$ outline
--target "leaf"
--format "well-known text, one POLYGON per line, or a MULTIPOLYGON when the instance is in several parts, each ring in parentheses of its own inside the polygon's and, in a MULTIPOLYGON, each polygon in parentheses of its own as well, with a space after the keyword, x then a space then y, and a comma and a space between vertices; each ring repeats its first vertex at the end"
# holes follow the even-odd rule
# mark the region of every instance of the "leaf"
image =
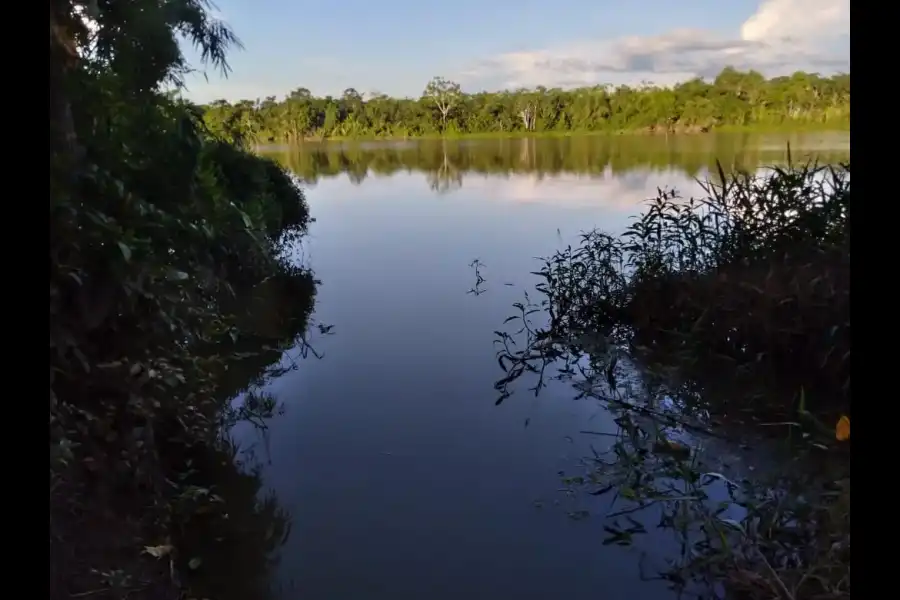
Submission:
POLYGON ((704 476, 713 479, 717 479, 724 482, 728 486, 733 489, 739 487, 738 484, 719 473, 715 472, 709 472, 704 474, 704 476))
POLYGON ((845 441, 849 440, 850 436, 850 418, 843 414, 838 421, 836 425, 835 432, 836 439, 839 441, 845 441))
POLYGON ((174 550, 173 545, 164 544, 163 545, 153 546, 147 546, 143 549, 146 553, 158 559, 168 555, 174 550))
POLYGON ((661 454, 666 454, 678 457, 688 457, 691 452, 691 448, 681 443, 669 440, 661 440, 663 441, 656 442, 653 447, 654 452, 661 454))
POLYGON ((184 272, 179 270, 172 269, 167 272, 166 278, 172 281, 183 281, 189 278, 188 274, 184 272))
POLYGON ((597 496, 605 494, 614 489, 615 485, 609 485, 594 491, 588 493, 591 495, 596 496, 597 496))
POLYGON ((739 522, 733 519, 725 518, 719 518, 718 520, 725 525, 742 532, 744 531, 743 525, 739 522))
POLYGON ((191 570, 195 570, 199 568, 200 567, 202 563, 202 559, 198 557, 194 557, 189 561, 188 566, 191 570))
POLYGON ((132 255, 132 251, 130 247, 124 243, 120 241, 121 242, 117 242, 119 248, 126 262, 130 261, 132 255))

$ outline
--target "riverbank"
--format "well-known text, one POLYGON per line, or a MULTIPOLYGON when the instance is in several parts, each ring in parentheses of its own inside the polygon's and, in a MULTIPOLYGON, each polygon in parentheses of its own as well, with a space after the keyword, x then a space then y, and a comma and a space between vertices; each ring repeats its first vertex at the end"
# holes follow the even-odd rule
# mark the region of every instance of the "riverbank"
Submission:
MULTIPOLYGON (((580 244, 549 257, 538 273, 545 281, 538 289, 550 308, 520 304, 510 326, 520 330, 530 310, 549 310, 547 326, 527 325, 525 341, 501 332, 499 358, 506 374, 496 385, 504 402, 522 374, 554 371, 613 413, 618 427, 609 453, 585 458, 585 473, 565 481, 595 495, 616 488, 623 501, 616 514, 633 515, 650 507, 662 511, 661 525, 671 530, 687 550, 681 560, 659 575, 680 589, 698 583, 748 598, 850 598, 850 468, 849 167, 793 166, 771 169, 763 175, 721 172, 705 185, 709 198, 685 204, 674 191, 661 191, 649 210, 633 221, 623 239, 597 231, 586 233, 580 244), (729 430, 783 439, 790 452, 776 473, 732 481, 690 441, 728 434, 729 430), (643 384, 637 394, 623 379, 625 362, 638 366, 643 384)), ((611 543, 626 544, 644 528, 628 516, 606 524, 611 543)))
MULTIPOLYGON (((66 396, 51 403, 50 524, 50 598, 96 597, 159 600, 181 598, 188 592, 197 597, 233 598, 264 597, 269 585, 271 554, 286 530, 286 517, 272 500, 260 503, 262 484, 258 472, 241 464, 236 448, 226 435, 233 424, 245 421, 263 427, 277 406, 259 391, 286 351, 301 342, 313 304, 315 283, 309 273, 299 271, 288 284, 256 286, 252 304, 242 303, 242 331, 256 333, 218 342, 215 349, 194 347, 192 360, 222 365, 208 372, 211 379, 167 387, 183 401, 179 410, 164 409, 143 417, 124 411, 116 421, 101 405, 92 410, 76 407, 66 396), (200 401, 195 394, 210 395, 200 401)), ((120 367, 134 378, 166 377, 162 368, 106 364, 98 367, 109 374, 120 367)))
MULTIPOLYGON (((523 131, 468 133, 460 133, 409 135, 401 135, 305 136, 301 142, 393 141, 442 140, 454 141, 467 140, 567 138, 590 137, 655 137, 678 136, 696 136, 719 133, 736 134, 787 134, 845 132, 850 132, 850 124, 797 124, 793 123, 784 125, 754 126, 685 127, 668 129, 651 127, 636 129, 601 131, 523 131)), ((281 140, 273 139, 265 143, 297 143, 290 140, 281 140)))
MULTIPOLYGON (((258 391, 277 369, 283 353, 301 342, 313 304, 315 282, 309 273, 299 271, 290 285, 256 286, 252 303, 242 305, 242 331, 256 333, 218 342, 216 349, 193 348, 194 360, 211 361, 228 369, 214 368, 208 381, 169 388, 184 401, 198 392, 210 395, 207 401, 186 400, 180 411, 161 411, 137 425, 116 424, 92 411, 83 411, 73 426, 71 401, 51 404, 50 533, 50 598, 91 596, 100 598, 175 599, 186 593, 224 599, 262 598, 269 585, 270 556, 286 530, 286 517, 271 498, 261 504, 259 472, 243 464, 227 432, 235 423, 248 421, 262 428, 275 411, 275 402, 258 391)), ((130 366, 128 372, 155 378, 150 371, 130 366)))
MULTIPOLYGON (((173 12, 164 7, 144 7, 141 18, 122 23, 117 7, 102 5, 96 32, 87 32, 79 5, 66 0, 52 0, 50 23, 50 120, 49 507, 50 598, 122 598, 162 600, 203 595, 197 578, 209 558, 190 534, 206 520, 259 510, 253 485, 243 484, 244 494, 225 490, 217 477, 231 469, 234 480, 240 480, 223 434, 231 420, 272 408, 271 403, 252 394, 237 408, 230 401, 265 377, 266 368, 305 335, 315 287, 311 273, 290 261, 283 250, 303 237, 310 219, 304 196, 281 166, 208 134, 191 106, 157 90, 183 65, 175 31, 190 31, 194 41, 222 67, 225 47, 234 39, 227 27, 210 23, 200 6, 173 12), (98 37, 114 45, 124 39, 141 45, 141 52, 112 59, 81 49, 98 37), (259 297, 276 298, 260 308, 259 297)), ((226 526, 209 536, 227 539, 226 526)), ((255 591, 236 598, 263 597, 255 591)))

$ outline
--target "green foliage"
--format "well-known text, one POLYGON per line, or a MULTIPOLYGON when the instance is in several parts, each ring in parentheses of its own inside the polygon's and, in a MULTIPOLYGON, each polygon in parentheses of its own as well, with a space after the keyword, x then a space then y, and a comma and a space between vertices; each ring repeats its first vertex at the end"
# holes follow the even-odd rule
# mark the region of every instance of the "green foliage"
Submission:
POLYGON ((545 385, 545 374, 576 384, 580 396, 598 399, 609 407, 618 431, 598 433, 614 439, 609 451, 588 458, 577 482, 593 495, 616 489, 619 508, 607 523, 608 542, 626 544, 645 528, 630 515, 653 506, 661 513, 661 526, 676 530, 686 553, 664 576, 682 588, 690 581, 724 582, 729 592, 754 597, 849 597, 849 449, 836 443, 834 430, 819 423, 832 423, 850 411, 850 166, 825 167, 812 164, 772 168, 761 174, 719 172, 705 184, 706 198, 684 200, 673 190, 662 190, 620 238, 596 231, 584 234, 580 245, 550 256, 538 272, 540 301, 519 303, 509 320, 518 331, 499 331, 499 362, 506 375, 496 383, 501 402, 511 395, 511 384, 527 373, 536 378, 535 393, 545 385), (720 474, 714 450, 705 453, 682 440, 717 440, 724 435, 761 436, 761 432, 745 426, 763 423, 787 431, 792 453, 780 462, 777 477, 731 481, 720 474), (712 501, 711 486, 724 484, 730 497, 723 502, 712 501), (545 325, 534 325, 535 313, 548 317, 545 325), (728 515, 737 506, 739 518, 728 515))
POLYGON ((118 126, 100 129, 105 135, 79 135, 89 161, 75 188, 58 188, 51 196, 51 335, 53 390, 65 390, 66 402, 85 408, 109 395, 130 397, 138 414, 148 410, 142 398, 153 398, 152 404, 166 402, 160 409, 177 411, 184 399, 174 383, 192 378, 192 389, 183 393, 197 395, 197 380, 185 372, 205 373, 208 367, 198 364, 192 350, 198 344, 214 344, 239 334, 234 317, 224 309, 236 295, 245 294, 274 275, 296 271, 277 257, 286 237, 295 237, 304 231, 308 216, 303 196, 278 166, 220 141, 206 139, 186 107, 169 104, 160 95, 153 106, 140 106, 129 115, 129 103, 93 106, 94 113, 114 113, 118 126), (128 375, 135 369, 154 370, 157 376, 145 381, 128 375), (100 384, 95 376, 99 367, 106 375, 100 384), (123 378, 114 385, 109 379, 123 378))
MULTIPOLYGON (((721 361, 735 368, 765 365, 772 372, 791 378, 792 389, 819 390, 818 401, 831 400, 837 407, 849 402, 849 166, 823 167, 811 164, 798 168, 773 167, 764 175, 718 171, 719 182, 706 182, 707 199, 684 199, 674 190, 662 190, 620 238, 596 231, 583 234, 581 246, 565 249, 547 260, 539 273, 544 281, 539 287, 551 322, 535 334, 538 345, 595 333, 627 343, 637 354, 667 355, 685 359, 685 367, 694 362, 721 361)), ((505 357, 517 363, 529 357, 528 350, 511 352, 505 357)))
MULTIPOLYGON (((173 492, 174 470, 185 466, 172 449, 217 444, 231 395, 264 377, 268 365, 304 334, 312 304, 312 275, 289 261, 284 251, 304 233, 309 219, 305 198, 292 179, 275 162, 252 155, 207 131, 195 109, 161 92, 161 85, 178 81, 187 68, 177 42, 179 33, 199 45, 205 58, 225 69, 224 51, 236 38, 207 14, 203 3, 191 0, 170 3, 109 1, 99 4, 56 0, 51 3, 50 365, 51 555, 58 526, 76 533, 55 544, 90 543, 84 539, 105 534, 90 526, 91 510, 115 512, 104 504, 125 493, 120 524, 152 518, 136 534, 164 536, 179 507, 161 502, 173 492), (258 352, 249 348, 251 340, 264 353, 243 381, 233 375, 258 352), (275 298, 272 311, 258 307, 258 297, 275 298), (94 19, 93 34, 83 21, 85 13, 94 19), (96 502, 75 506, 95 494, 96 502)), ((91 580, 75 568, 59 567, 52 583, 61 592, 84 592, 91 580)), ((121 561, 138 551, 138 544, 124 552, 111 552, 108 544, 98 560, 121 561)))
POLYGON ((394 98, 375 94, 365 100, 352 88, 341 97, 314 97, 303 87, 279 101, 274 97, 229 103, 221 99, 203 108, 205 120, 211 129, 231 139, 246 139, 258 142, 289 142, 330 137, 411 137, 432 135, 605 132, 639 131, 650 132, 699 132, 722 127, 813 127, 848 128, 850 109, 850 75, 842 74, 828 78, 801 72, 768 80, 755 71, 742 72, 727 67, 711 82, 695 79, 670 88, 655 87, 599 86, 570 90, 538 88, 464 94, 456 83, 438 77, 430 81, 420 99, 394 98))

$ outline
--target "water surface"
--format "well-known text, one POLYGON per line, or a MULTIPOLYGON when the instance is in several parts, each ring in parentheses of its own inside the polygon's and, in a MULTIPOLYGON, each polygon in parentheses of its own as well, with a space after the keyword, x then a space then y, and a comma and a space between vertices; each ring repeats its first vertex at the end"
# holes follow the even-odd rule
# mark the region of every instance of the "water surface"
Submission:
MULTIPOLYGON (((814 155, 827 162, 847 159, 847 135, 808 136, 699 136, 687 138, 586 138, 385 144, 315 144, 271 153, 302 178, 315 222, 301 252, 321 280, 314 319, 334 327, 330 335, 313 337, 312 343, 323 358, 299 361, 298 368, 271 384, 270 390, 285 407, 284 415, 271 421, 263 477, 293 521, 292 533, 282 548, 274 583, 281 598, 321 599, 595 598, 640 600, 671 597, 662 584, 641 581, 639 554, 647 551, 646 573, 673 548, 665 536, 647 536, 633 550, 602 545, 604 500, 593 500, 592 511, 601 516, 583 520, 567 519, 567 513, 587 501, 562 495, 559 472, 570 470, 595 441, 577 432, 609 426, 609 416, 592 401, 572 401, 573 391, 560 383, 535 398, 524 389, 496 408, 493 384, 502 374, 495 359, 494 334, 534 282, 535 257, 550 253, 592 227, 618 231, 660 187, 677 187, 686 195, 699 192, 695 177, 703 177, 718 159, 723 165, 750 168, 786 160, 788 140, 795 159, 814 155), (474 258, 482 262, 483 294, 472 294, 474 258)), ((244 431, 245 446, 258 438, 244 431)))

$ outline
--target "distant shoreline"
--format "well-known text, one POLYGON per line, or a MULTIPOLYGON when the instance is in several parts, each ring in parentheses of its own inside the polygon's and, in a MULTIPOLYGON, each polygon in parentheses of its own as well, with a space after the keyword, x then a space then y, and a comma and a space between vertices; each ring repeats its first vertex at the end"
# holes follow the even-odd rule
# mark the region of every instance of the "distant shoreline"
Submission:
MULTIPOLYGON (((346 141, 405 141, 428 140, 505 139, 586 137, 646 137, 650 138, 681 137, 696 137, 711 134, 733 134, 737 133, 758 134, 827 133, 850 133, 850 126, 836 126, 832 124, 798 126, 792 123, 790 126, 725 126, 712 128, 664 130, 660 129, 644 129, 605 131, 562 131, 528 132, 520 131, 500 132, 453 133, 444 135, 434 134, 411 136, 392 135, 386 136, 367 135, 351 136, 306 136, 301 142, 346 141)), ((259 146, 292 143, 284 141, 273 140, 259 146)))
MULTIPOLYGON (((298 147, 304 144, 377 142, 395 142, 444 141, 455 142, 473 140, 500 140, 590 138, 662 140, 666 138, 693 139, 724 134, 782 135, 801 134, 837 134, 846 135, 850 133, 850 128, 830 127, 776 128, 748 127, 724 127, 702 132, 675 132, 668 135, 637 130, 614 132, 544 132, 468 133, 442 136, 434 135, 410 136, 352 136, 308 137, 298 142, 276 141, 255 144, 254 148, 258 151, 270 150, 280 147, 298 147)), ((826 146, 828 150, 850 150, 849 138, 846 143, 826 146)))

